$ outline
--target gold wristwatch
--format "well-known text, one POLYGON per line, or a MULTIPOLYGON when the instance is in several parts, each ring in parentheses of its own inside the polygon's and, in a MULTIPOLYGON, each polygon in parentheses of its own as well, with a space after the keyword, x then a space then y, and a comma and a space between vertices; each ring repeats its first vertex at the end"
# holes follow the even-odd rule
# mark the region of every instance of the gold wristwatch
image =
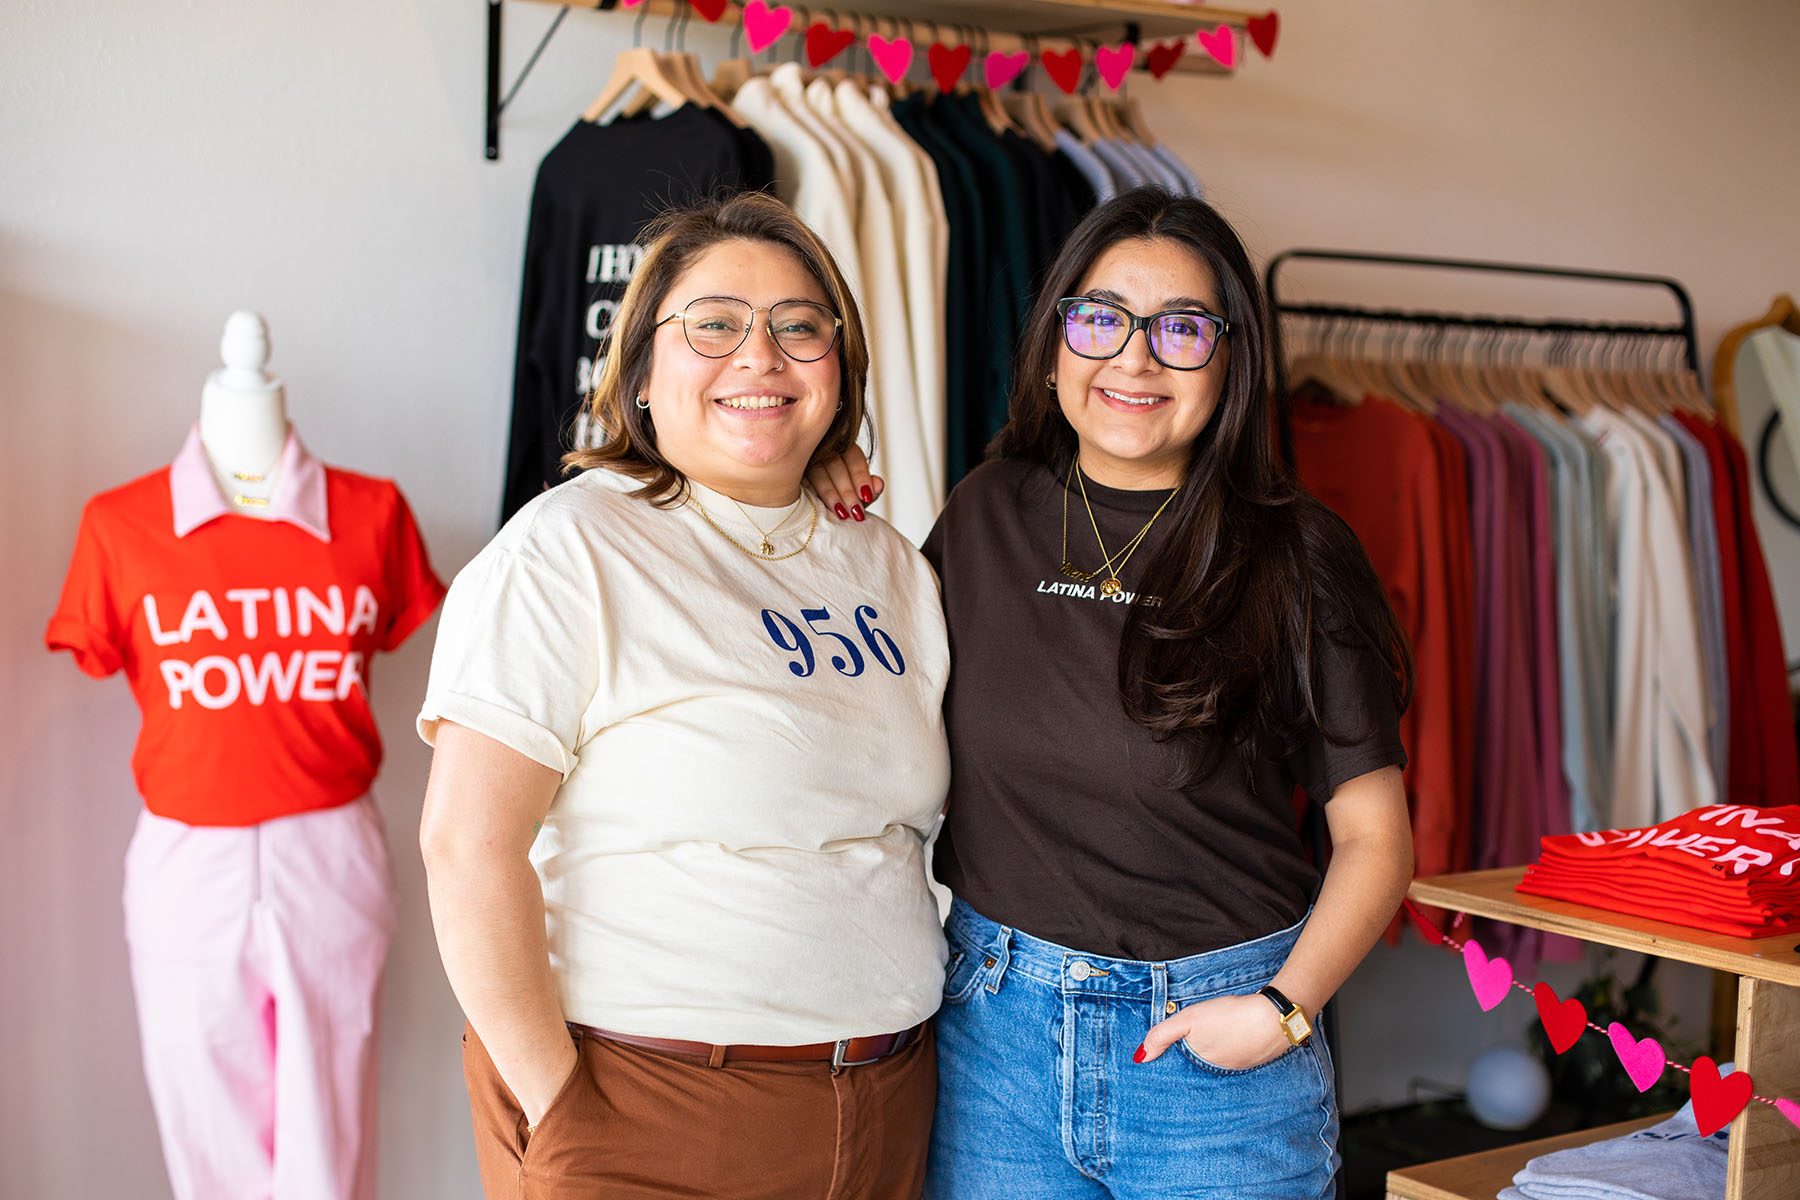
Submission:
POLYGON ((1288 1000, 1286 996, 1272 986, 1263 986, 1258 992, 1273 1003, 1280 1015, 1281 1027, 1292 1046, 1304 1046, 1312 1035, 1312 1027, 1306 1013, 1302 1007, 1288 1000))

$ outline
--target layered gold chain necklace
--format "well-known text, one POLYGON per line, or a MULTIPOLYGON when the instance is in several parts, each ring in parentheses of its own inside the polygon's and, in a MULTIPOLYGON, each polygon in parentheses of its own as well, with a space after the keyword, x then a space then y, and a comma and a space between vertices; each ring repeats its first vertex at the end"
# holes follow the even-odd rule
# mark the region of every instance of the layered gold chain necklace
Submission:
POLYGON ((760 561, 781 561, 795 556, 806 550, 816 531, 819 517, 818 505, 809 492, 803 491, 802 498, 811 505, 811 519, 804 539, 798 548, 785 554, 776 554, 772 538, 800 509, 799 503, 772 529, 764 531, 740 504, 733 502, 743 516, 763 536, 760 544, 755 550, 738 541, 711 516, 697 496, 690 491, 688 498, 703 519, 735 547, 747 555, 760 561))
POLYGON ((1115 555, 1107 551, 1085 488, 1085 481, 1078 469, 1078 458, 1071 463, 1070 478, 1065 484, 1063 504, 1062 559, 1060 569, 1062 573, 1080 582, 1090 582, 1104 571, 1105 576, 1099 587, 1100 595, 1111 598, 1124 590, 1119 577, 1126 563, 1143 542, 1149 531, 1180 490, 1179 484, 1133 538, 1115 555), (1073 565, 1068 556, 1068 482, 1075 483, 1080 491, 1096 540, 1103 557, 1103 563, 1093 571, 1083 571, 1073 565))

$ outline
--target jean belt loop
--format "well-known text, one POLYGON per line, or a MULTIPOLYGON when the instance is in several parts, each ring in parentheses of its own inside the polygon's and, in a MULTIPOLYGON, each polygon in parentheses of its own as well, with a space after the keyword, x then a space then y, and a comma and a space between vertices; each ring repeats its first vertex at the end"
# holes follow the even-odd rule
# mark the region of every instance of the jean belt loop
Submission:
POLYGON ((1007 969, 1010 959, 1010 943, 1013 932, 1009 927, 1001 926, 997 942, 993 954, 994 962, 989 971, 989 976, 985 986, 990 994, 997 994, 1007 969))
POLYGON ((1169 991, 1168 969, 1166 962, 1153 962, 1151 966, 1152 989, 1151 1002, 1152 1011, 1151 1024, 1159 1023, 1169 1015, 1166 1010, 1169 991))

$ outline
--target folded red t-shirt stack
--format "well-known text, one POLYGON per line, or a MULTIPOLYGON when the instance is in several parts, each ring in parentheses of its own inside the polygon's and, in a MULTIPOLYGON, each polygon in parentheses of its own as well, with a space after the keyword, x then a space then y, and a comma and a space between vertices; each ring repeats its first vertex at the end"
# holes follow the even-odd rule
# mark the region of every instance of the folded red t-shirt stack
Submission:
POLYGON ((1800 806, 1761 808, 1739 805, 1715 805, 1695 809, 1653 827, 1543 837, 1539 861, 1529 866, 1516 890, 1745 938, 1758 938, 1800 930, 1800 806))

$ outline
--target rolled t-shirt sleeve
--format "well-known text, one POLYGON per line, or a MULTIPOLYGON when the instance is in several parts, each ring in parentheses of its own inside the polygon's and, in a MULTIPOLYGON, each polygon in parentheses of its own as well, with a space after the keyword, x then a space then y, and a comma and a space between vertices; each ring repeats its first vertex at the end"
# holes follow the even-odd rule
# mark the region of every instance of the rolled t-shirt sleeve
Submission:
POLYGON ((58 607, 47 626, 45 640, 48 650, 70 650, 80 668, 91 677, 101 678, 121 669, 126 640, 125 617, 115 599, 113 570, 103 542, 99 519, 92 504, 83 513, 69 570, 64 583, 58 607))
POLYGON ((433 745, 440 721, 451 721, 492 738, 568 778, 576 765, 578 748, 596 731, 589 727, 589 713, 598 690, 602 652, 598 588, 587 587, 565 567, 549 564, 529 550, 490 545, 456 576, 443 605, 424 703, 416 722, 421 738, 433 745))
POLYGON ((1318 681, 1317 698, 1324 732, 1315 732, 1288 760, 1292 775, 1314 802, 1323 803, 1345 782, 1386 766, 1404 766, 1407 761, 1399 733, 1399 717, 1393 697, 1393 685, 1381 657, 1366 645, 1349 643, 1323 632, 1314 639, 1314 663, 1318 681))

